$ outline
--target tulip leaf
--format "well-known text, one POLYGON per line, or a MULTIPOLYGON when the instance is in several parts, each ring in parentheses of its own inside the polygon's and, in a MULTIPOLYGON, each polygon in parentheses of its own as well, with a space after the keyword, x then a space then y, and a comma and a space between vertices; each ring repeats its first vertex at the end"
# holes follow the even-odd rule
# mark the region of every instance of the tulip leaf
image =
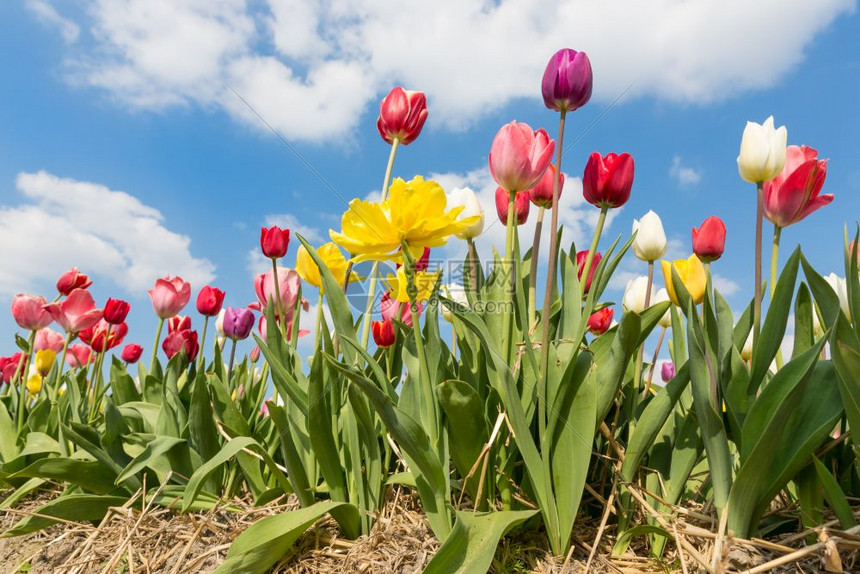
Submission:
POLYGON ((805 257, 801 253, 801 262, 804 273, 817 305, 820 310, 823 321, 822 328, 828 329, 835 323, 837 318, 842 314, 838 297, 828 282, 816 272, 808 262, 805 257))
POLYGON ((13 527, 3 533, 1 537, 12 537, 24 535, 39 531, 60 521, 88 522, 101 520, 111 507, 120 507, 127 503, 127 497, 89 494, 68 494, 55 499, 39 507, 30 515, 17 522, 13 527))
POLYGON ((813 456, 813 462, 818 481, 822 488, 825 498, 844 529, 848 529, 856 526, 856 521, 851 506, 838 482, 823 463, 817 458, 813 456))
MULTIPOLYGON (((471 385, 462 381, 448 379, 436 387, 436 394, 447 418, 449 446, 452 460, 460 475, 465 479, 476 462, 489 436, 488 426, 484 410, 484 402, 471 385)), ((477 471, 464 485, 474 500, 477 495, 478 486, 484 478, 477 471)), ((483 501, 476 500, 476 505, 483 506, 483 501)))
POLYGON ((51 457, 37 460, 25 468, 9 476, 8 479, 23 478, 39 478, 53 481, 69 483, 93 494, 111 494, 118 490, 115 484, 116 473, 98 461, 77 458, 51 457))
MULTIPOLYGON (((849 326, 844 316, 840 314, 830 339, 830 347, 833 361, 837 375, 836 379, 849 425, 853 429, 860 429, 860 344, 849 326)), ((852 434, 851 440, 855 445, 860 444, 860 440, 852 434)))
POLYGON ((814 309, 811 295, 809 289, 806 284, 802 282, 798 290, 795 302, 795 318, 794 339, 792 359, 798 356, 814 344, 813 317, 814 309))
POLYGON ((277 437, 280 441, 281 449, 287 469, 287 477, 295 494, 304 508, 315 503, 312 488, 308 481, 307 473, 296 446, 298 442, 294 435, 297 430, 288 418, 284 408, 271 402, 268 406, 269 414, 277 430, 277 437))

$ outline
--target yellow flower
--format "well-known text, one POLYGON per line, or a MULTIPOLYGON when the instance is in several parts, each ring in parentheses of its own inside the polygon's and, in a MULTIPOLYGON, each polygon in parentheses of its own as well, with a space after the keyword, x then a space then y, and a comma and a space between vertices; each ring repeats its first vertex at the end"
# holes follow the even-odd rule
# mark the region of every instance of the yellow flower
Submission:
POLYGON ((443 188, 435 181, 425 181, 420 175, 407 182, 397 177, 392 184, 388 198, 381 202, 372 202, 355 199, 350 202, 349 209, 342 215, 341 232, 329 231, 332 240, 355 256, 353 261, 376 260, 400 260, 399 248, 404 241, 414 256, 419 256, 425 247, 437 247, 445 244, 449 236, 463 232, 480 219, 478 215, 458 220, 458 216, 464 208, 459 206, 446 211, 447 199, 443 188))
POLYGON ((671 262, 665 260, 661 261, 661 264, 668 293, 670 300, 677 305, 680 305, 674 287, 672 280, 672 269, 673 267, 696 305, 703 301, 706 287, 706 273, 703 265, 697 256, 694 254, 685 260, 682 259, 671 262))
MULTIPOLYGON (((414 278, 415 284, 417 288, 417 301, 426 301, 432 294, 440 274, 441 270, 433 272, 420 271, 415 273, 414 278)), ((409 302, 407 287, 408 284, 405 272, 405 268, 401 266, 397 271, 396 275, 388 275, 386 282, 393 298, 400 302, 409 302)))
POLYGON ((40 391, 42 387, 42 376, 37 373, 34 373, 27 379, 26 386, 29 393, 31 397, 35 397, 40 391))
POLYGON ((36 352, 35 357, 35 365, 37 372, 44 376, 48 374, 51 370, 54 364, 56 357, 56 353, 51 349, 43 349, 36 352))
MULTIPOLYGON (((348 264, 344 256, 335 243, 329 241, 315 250, 331 272, 338 284, 343 284, 348 264)), ((314 262, 304 245, 300 245, 296 261, 296 270, 304 281, 322 290, 322 281, 318 266, 314 262)), ((356 281, 360 278, 353 271, 350 276, 350 282, 356 281)))

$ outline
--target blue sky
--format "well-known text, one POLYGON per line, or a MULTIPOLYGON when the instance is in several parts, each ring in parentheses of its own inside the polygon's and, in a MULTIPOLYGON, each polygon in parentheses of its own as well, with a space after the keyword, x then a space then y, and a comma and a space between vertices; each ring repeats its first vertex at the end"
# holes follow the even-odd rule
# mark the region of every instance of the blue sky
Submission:
MULTIPOLYGON (((583 136, 564 156, 563 169, 572 181, 561 200, 569 239, 588 240, 597 210, 582 202, 576 182, 591 151, 631 152, 637 164, 631 201, 614 215, 605 237, 628 236, 632 219, 653 208, 663 219, 675 257, 690 253, 690 228, 712 214, 723 218, 728 228, 727 254, 712 267, 735 310, 742 308, 752 287, 755 188, 739 179, 735 162, 745 121, 775 116, 777 125, 787 125, 790 144, 809 144, 830 160, 824 192, 836 194, 835 202, 782 233, 785 257, 799 242, 821 273, 842 272, 842 225, 853 225, 860 213, 860 117, 856 105, 860 82, 860 22, 854 0, 829 0, 817 3, 721 2, 586 3, 517 1, 444 3, 424 12, 418 3, 267 1, 31 0, 0 4, 0 284, 0 302, 7 306, 15 292, 53 293, 55 277, 74 264, 92 275, 97 302, 111 295, 132 301, 131 339, 149 348, 155 324, 145 292, 156 276, 171 273, 193 278, 194 295, 206 280, 226 290, 228 305, 253 302, 252 271, 263 271, 249 253, 257 249, 261 224, 291 222, 319 243, 338 222, 348 200, 378 191, 389 149, 374 129, 379 99, 396 84, 427 92, 430 114, 422 136, 398 155, 395 176, 437 175, 445 187, 467 184, 491 197, 486 158, 495 130, 512 119, 547 129, 555 138, 557 117, 540 101, 540 77, 547 59, 560 46, 584 50, 591 56, 595 78, 595 98, 569 120, 566 143, 583 136), (305 167, 227 87, 236 89, 322 176, 337 195, 305 167), (632 84, 630 90, 586 133, 581 133, 632 84)), ((630 254, 608 296, 619 302, 625 280, 647 269, 630 254)), ((481 244, 484 254, 504 233, 498 224, 481 244)), ((462 244, 441 250, 440 257, 461 257, 462 244)), ((0 326, 8 334, 16 325, 5 315, 0 326)), ((286 264, 293 263, 297 243, 293 243, 286 264)), ((12 352, 9 338, 0 353, 12 352)))

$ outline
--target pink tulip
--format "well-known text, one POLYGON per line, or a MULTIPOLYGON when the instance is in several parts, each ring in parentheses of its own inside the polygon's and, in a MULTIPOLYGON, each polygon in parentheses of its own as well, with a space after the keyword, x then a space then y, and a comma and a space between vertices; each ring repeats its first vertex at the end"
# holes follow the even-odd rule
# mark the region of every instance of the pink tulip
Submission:
POLYGON ((59 293, 67 296, 75 289, 87 289, 92 283, 88 276, 79 272, 77 268, 72 268, 71 270, 65 273, 59 278, 56 286, 59 293))
POLYGON ((94 326, 102 319, 103 311, 95 307, 94 301, 90 293, 84 289, 74 289, 63 302, 47 304, 43 307, 63 329, 67 333, 76 333, 94 326))
POLYGON ((273 269, 257 275, 254 280, 255 291, 259 302, 251 304, 248 308, 265 312, 269 299, 273 300, 276 316, 285 318, 287 325, 291 323, 301 284, 300 278, 297 272, 288 268, 280 267, 278 271, 278 281, 280 289, 281 303, 284 308, 282 313, 277 308, 277 296, 275 290, 273 269))
POLYGON ((64 345, 64 337, 58 332, 49 328, 44 328, 37 331, 34 341, 34 351, 49 349, 53 350, 56 353, 60 353, 64 345))
MULTIPOLYGON (((516 218, 516 225, 521 225, 527 221, 530 209, 530 196, 529 192, 517 192, 514 203, 514 210, 516 218)), ((501 223, 507 225, 510 194, 499 186, 496 191, 495 198, 497 213, 501 223)))
POLYGON ((2 376, 2 382, 7 384, 11 382, 15 375, 27 360, 27 355, 20 352, 17 352, 10 357, 0 357, 0 376, 2 376))
POLYGON ((121 353, 121 359, 127 363, 132 364, 136 363, 140 358, 144 349, 138 344, 131 343, 126 345, 123 349, 121 353))
POLYGON ((92 352, 89 346, 81 344, 72 344, 74 345, 69 345, 66 357, 66 362, 72 369, 85 367, 89 362, 92 352))
POLYGON ((261 351, 259 347, 254 347, 251 351, 249 355, 249 358, 253 364, 259 361, 260 357, 261 351))
POLYGON ((191 292, 190 284, 179 277, 168 277, 157 279, 154 288, 148 291, 156 315, 162 319, 167 319, 176 315, 181 311, 190 300, 191 292))
MULTIPOLYGON (((529 197, 536 206, 546 208, 552 208, 553 200, 554 183, 556 171, 554 166, 550 165, 540 180, 534 187, 529 190, 529 197)), ((559 188, 558 193, 560 199, 565 179, 563 172, 559 179, 559 188)))
POLYGON ((16 322, 20 327, 29 331, 38 330, 48 326, 53 320, 52 316, 43 308, 48 303, 44 297, 22 294, 18 294, 13 299, 11 306, 11 312, 16 322))
MULTIPOLYGON (((392 298, 390 292, 383 293, 380 303, 380 310, 383 320, 391 320, 396 319, 404 323, 409 327, 413 327, 413 318, 410 303, 402 303, 392 298)), ((424 306, 423 303, 417 302, 419 318, 424 306)))
POLYGON ((542 128, 534 132, 527 124, 514 121, 502 127, 494 138, 489 156, 489 165, 491 173, 498 185, 509 192, 526 191, 536 184, 550 163, 554 149, 555 143, 542 128))
POLYGON ((387 143, 392 144, 395 138, 402 145, 408 145, 418 137, 426 120, 428 113, 425 94, 419 91, 405 90, 401 87, 396 87, 380 102, 380 112, 377 122, 377 127, 380 134, 387 143))
POLYGON ((826 178, 826 168, 827 160, 819 160, 817 150, 808 146, 793 146, 787 146, 785 167, 773 180, 764 183, 763 192, 764 213, 767 219, 779 227, 783 228, 798 222, 819 208, 830 203, 834 198, 833 194, 818 195, 826 178))
POLYGON ((186 330, 174 331, 165 338, 162 344, 162 348, 169 360, 183 350, 189 362, 193 362, 197 356, 199 349, 197 331, 186 330))

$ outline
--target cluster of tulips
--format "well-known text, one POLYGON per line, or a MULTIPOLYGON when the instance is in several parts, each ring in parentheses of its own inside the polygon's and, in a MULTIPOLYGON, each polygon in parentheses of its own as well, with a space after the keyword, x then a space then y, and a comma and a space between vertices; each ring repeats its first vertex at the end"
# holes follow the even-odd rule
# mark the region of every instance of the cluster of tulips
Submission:
MULTIPOLYGON (((247 490, 260 504, 292 493, 302 508, 257 522, 238 538, 221 569, 263 572, 278 560, 302 531, 329 512, 349 538, 369 532, 392 484, 410 488, 419 496, 431 528, 444 545, 426 571, 479 571, 488 568, 500 536, 512 528, 542 528, 555 556, 568 554, 574 522, 583 514, 597 514, 604 527, 614 508, 621 553, 633 535, 646 533, 657 556, 670 538, 665 519, 684 501, 706 502, 738 537, 759 531, 762 515, 780 491, 798 502, 805 524, 822 518, 825 504, 847 523, 853 520, 846 498, 860 491, 849 430, 860 422, 860 340, 860 295, 857 244, 846 241, 845 277, 818 275, 798 249, 779 270, 779 234, 834 198, 820 194, 828 165, 809 146, 787 146, 786 128, 748 122, 741 141, 738 167, 741 178, 757 185, 755 296, 739 318, 713 285, 709 266, 724 255, 726 226, 714 215, 692 230, 691 256, 670 262, 661 218, 651 210, 633 223, 630 238, 600 247, 608 212, 627 203, 634 183, 634 159, 627 153, 590 154, 582 172, 583 197, 600 211, 589 248, 560 247, 558 214, 564 180, 561 163, 567 116, 589 102, 593 72, 586 53, 565 49, 550 58, 541 86, 544 104, 559 115, 558 139, 515 121, 500 128, 488 151, 498 217, 506 227, 505 249, 483 266, 474 241, 485 229, 485 214, 475 193, 467 188, 448 190, 422 177, 392 178, 397 151, 417 140, 429 114, 424 93, 395 88, 381 102, 377 128, 390 150, 379 201, 353 199, 326 244, 314 248, 299 234, 294 269, 280 264, 289 251, 290 230, 263 227, 259 246, 273 267, 253 278, 257 302, 222 309, 226 293, 209 285, 199 291, 196 311, 205 318, 199 336, 182 312, 191 298, 191 285, 177 277, 158 279, 149 293, 158 324, 149 367, 139 363, 143 348, 127 344, 104 377, 104 356, 124 342, 129 303, 111 298, 98 310, 88 290, 90 278, 74 270, 60 278, 56 300, 21 294, 11 303, 14 318, 30 339, 17 338, 22 352, 0 359, 5 386, 0 399, 0 434, 11 431, 11 443, 0 444, 0 481, 15 488, 14 501, 49 479, 69 482, 69 490, 41 515, 91 520, 147 484, 160 484, 165 505, 187 509, 210 508, 223 497, 247 490), (619 317, 605 292, 612 274, 630 249, 648 271, 626 284, 619 317), (430 251, 454 238, 466 241, 468 250, 457 282, 429 265, 430 251), (765 217, 774 228, 768 313, 762 318, 762 228, 765 217), (311 359, 297 355, 308 289, 318 295, 311 359), (539 210, 532 246, 522 255, 517 230, 529 217, 531 203, 539 210), (345 295, 359 281, 366 287, 366 312, 355 318, 345 295), (795 346, 787 359, 780 351, 794 300, 795 346), (661 383, 652 383, 665 334, 671 329, 670 356, 660 369, 661 383), (84 462, 102 470, 94 483, 57 468, 76 470, 84 462), (254 350, 236 366, 236 342, 254 335, 254 350), (644 360, 644 342, 660 326, 654 358, 644 360), (450 347, 439 336, 440 313, 456 335, 450 347), (219 337, 208 352, 205 331, 214 316, 219 337), (540 267, 541 238, 549 232, 545 269, 540 267), (367 278, 352 268, 361 261, 373 262, 367 278), (546 283, 542 306, 536 297, 539 273, 546 283), (657 289, 653 269, 659 260, 664 286, 657 289), (221 353, 226 338, 234 341, 226 365, 221 353), (394 262, 397 270, 381 277, 381 262, 394 262), (85 514, 71 509, 87 495, 85 514), (637 520, 649 522, 648 530, 632 530, 637 520), (807 281, 796 284, 801 264, 807 281), (169 362, 158 361, 159 344, 169 362), (56 321, 66 336, 48 327, 56 321)), ((17 535, 49 524, 24 520, 12 530, 17 535)))

